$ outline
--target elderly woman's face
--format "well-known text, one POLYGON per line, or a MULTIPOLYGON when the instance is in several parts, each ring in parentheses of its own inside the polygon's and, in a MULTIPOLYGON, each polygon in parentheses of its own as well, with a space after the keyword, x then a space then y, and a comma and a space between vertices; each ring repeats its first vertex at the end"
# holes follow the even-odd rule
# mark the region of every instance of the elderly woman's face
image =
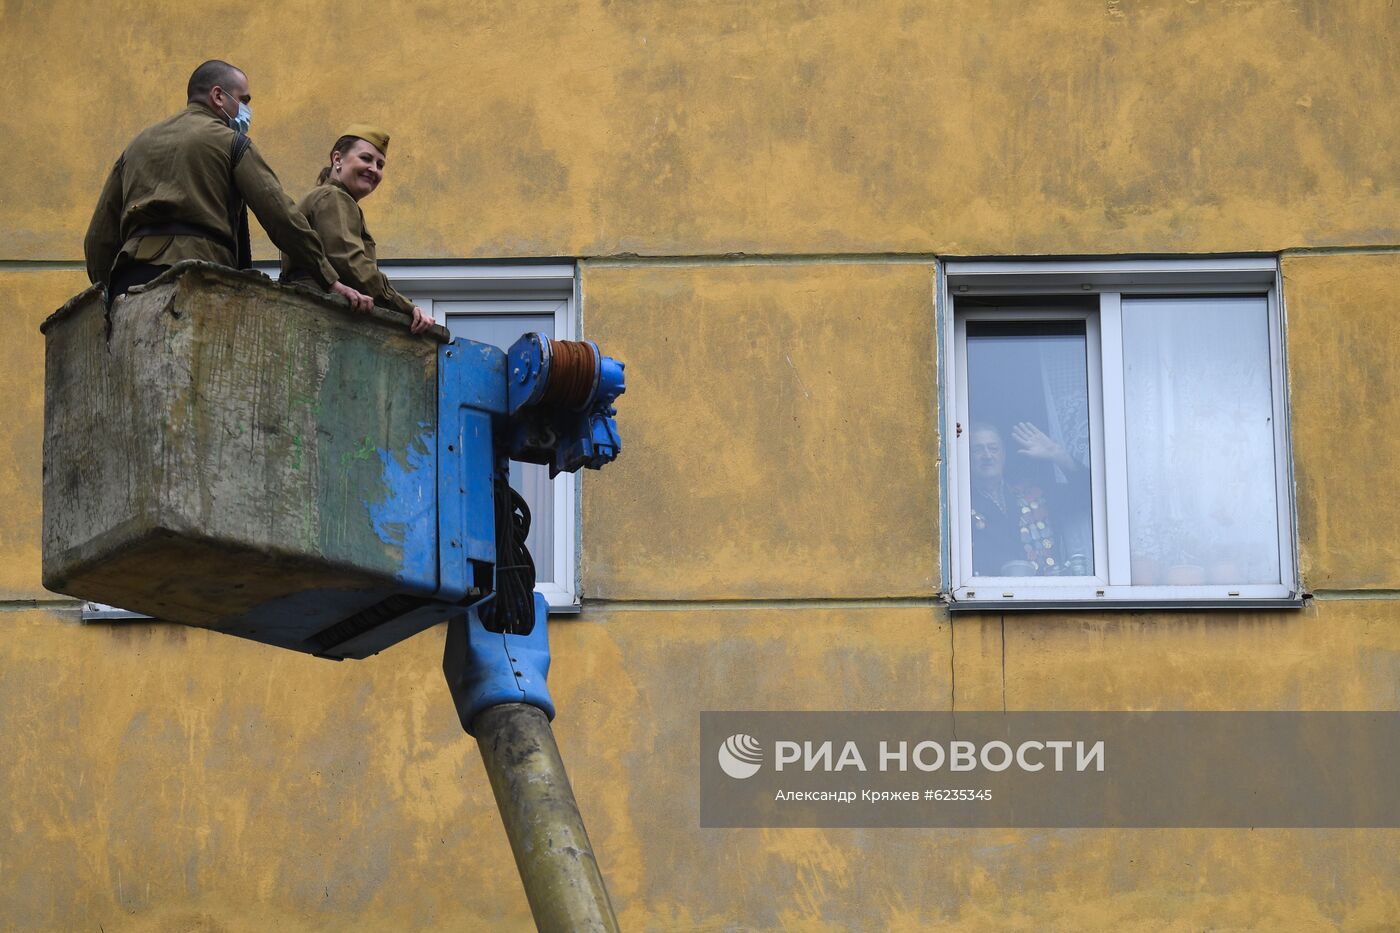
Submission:
POLYGON ((379 149, 367 141, 362 139, 356 141, 345 154, 333 154, 333 175, 346 189, 357 202, 375 190, 382 179, 385 157, 379 149))

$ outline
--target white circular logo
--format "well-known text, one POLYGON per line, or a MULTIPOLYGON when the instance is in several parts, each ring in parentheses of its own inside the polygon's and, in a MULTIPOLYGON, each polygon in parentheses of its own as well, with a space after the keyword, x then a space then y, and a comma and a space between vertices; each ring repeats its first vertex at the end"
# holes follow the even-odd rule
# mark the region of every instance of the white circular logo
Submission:
POLYGON ((718 753, 718 761, 723 771, 732 778, 739 779, 749 778, 759 770, 763 757, 761 744, 752 736, 740 733, 730 736, 721 746, 718 753))

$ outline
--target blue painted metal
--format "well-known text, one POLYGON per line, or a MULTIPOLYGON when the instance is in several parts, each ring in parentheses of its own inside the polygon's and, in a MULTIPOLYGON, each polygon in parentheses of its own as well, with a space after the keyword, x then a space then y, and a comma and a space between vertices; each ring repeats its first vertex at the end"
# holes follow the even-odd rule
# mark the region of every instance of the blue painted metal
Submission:
MULTIPOLYGON (((451 583, 454 593, 467 578, 467 560, 495 561, 494 538, 477 541, 471 535, 493 536, 491 500, 491 457, 507 453, 511 459, 550 464, 551 476, 585 467, 596 469, 616 458, 621 446, 614 418, 616 398, 625 391, 623 363, 602 355, 596 344, 589 342, 595 372, 587 399, 573 411, 542 405, 551 376, 551 342, 538 333, 523 335, 504 355, 486 346, 458 340, 440 352, 439 506, 439 534, 444 591, 451 583), (484 518, 488 525, 467 527, 467 520, 484 518)), ((552 719, 555 711, 546 684, 550 659, 547 636, 547 602, 539 593, 534 594, 535 624, 527 636, 490 632, 482 625, 476 604, 450 623, 443 666, 464 728, 474 734, 472 722, 482 710, 505 703, 524 703, 540 707, 552 719)))
POLYGON ((574 456, 587 467, 595 470, 617 458, 621 448, 621 441, 614 418, 616 414, 615 401, 625 390, 624 364, 614 358, 602 356, 595 343, 590 342, 599 361, 599 370, 595 390, 588 409, 588 447, 581 447, 574 456))
POLYGON ((366 504, 375 533, 382 542, 400 550, 403 565, 395 577, 406 591, 421 595, 435 594, 439 589, 438 496, 436 486, 435 436, 431 430, 426 430, 401 456, 382 448, 377 451, 382 467, 382 482, 386 495, 382 501, 366 504))
POLYGON ((459 338, 440 348, 438 360, 439 399, 438 404, 439 423, 436 448, 438 464, 438 498, 439 584, 434 598, 455 602, 480 592, 479 574, 489 573, 496 561, 492 482, 495 459, 493 439, 496 420, 506 415, 506 355, 497 347, 459 338))
POLYGON ((595 396, 608 406, 612 405, 616 398, 625 392, 624 364, 614 358, 601 356, 596 344, 590 343, 600 355, 600 364, 599 387, 595 396))
POLYGON ((507 703, 522 703, 539 707, 552 721, 556 709, 547 687, 550 654, 547 633, 547 602, 538 592, 535 596, 535 623, 529 635, 518 635, 490 632, 481 623, 475 605, 450 622, 445 645, 443 667, 463 728, 474 736, 473 722, 478 714, 488 708, 507 703))
POLYGON ((509 366, 507 410, 512 419, 507 448, 511 459, 550 465, 551 476, 584 468, 598 469, 618 456, 622 445, 615 421, 615 399, 625 391, 624 364, 613 358, 603 356, 595 342, 586 342, 591 352, 594 370, 590 391, 585 401, 573 410, 540 406, 551 372, 550 342, 537 334, 525 334, 508 351, 509 366))
POLYGON ((513 416, 523 408, 537 403, 542 397, 547 384, 550 362, 550 340, 537 333, 527 333, 518 339, 507 351, 509 371, 507 383, 508 413, 513 416))

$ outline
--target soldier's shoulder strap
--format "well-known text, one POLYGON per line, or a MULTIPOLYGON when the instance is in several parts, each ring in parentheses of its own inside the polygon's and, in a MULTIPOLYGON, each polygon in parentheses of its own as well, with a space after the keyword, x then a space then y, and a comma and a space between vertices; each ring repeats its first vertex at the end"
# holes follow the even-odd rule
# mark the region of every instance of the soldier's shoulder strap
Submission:
POLYGON ((231 157, 230 168, 231 173, 237 166, 240 161, 251 145, 251 140, 248 135, 240 131, 236 131, 231 143, 231 148, 230 153, 231 157))
POLYGON ((236 131, 231 143, 230 154, 229 183, 230 187, 228 201, 230 213, 230 228, 236 244, 236 269, 251 269, 251 247, 246 204, 238 188, 235 175, 237 166, 251 145, 251 141, 245 133, 236 131))

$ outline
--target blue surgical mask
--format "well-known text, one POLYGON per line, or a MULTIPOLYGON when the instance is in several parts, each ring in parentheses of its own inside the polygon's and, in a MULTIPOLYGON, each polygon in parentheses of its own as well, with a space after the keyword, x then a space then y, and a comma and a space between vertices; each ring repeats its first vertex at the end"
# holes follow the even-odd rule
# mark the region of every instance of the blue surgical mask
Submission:
POLYGON ((250 106, 240 101, 239 103, 237 115, 229 119, 230 126, 241 133, 247 134, 249 130, 252 115, 250 106))

